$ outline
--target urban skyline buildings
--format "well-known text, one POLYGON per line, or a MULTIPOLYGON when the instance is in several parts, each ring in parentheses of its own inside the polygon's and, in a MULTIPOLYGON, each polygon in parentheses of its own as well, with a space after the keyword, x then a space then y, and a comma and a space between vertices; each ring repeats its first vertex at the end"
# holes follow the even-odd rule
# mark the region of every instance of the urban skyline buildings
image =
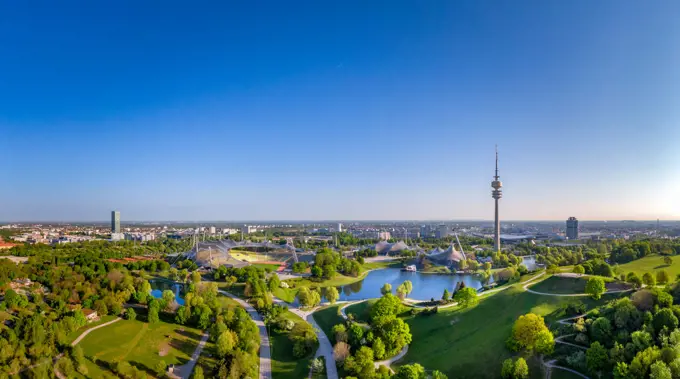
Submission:
POLYGON ((114 234, 121 233, 120 226, 120 212, 115 210, 111 212, 111 233, 114 234))
POLYGON ((566 237, 571 240, 574 239, 578 239, 579 237, 578 225, 578 221, 576 217, 569 217, 566 222, 566 237))
POLYGON ((500 179, 498 172, 498 151, 496 146, 495 172, 494 179, 491 184, 493 189, 492 193, 492 197, 495 201, 495 208, 494 231, 494 249, 499 252, 501 247, 500 238, 500 230, 499 207, 499 200, 502 196, 502 182, 498 179, 500 179))

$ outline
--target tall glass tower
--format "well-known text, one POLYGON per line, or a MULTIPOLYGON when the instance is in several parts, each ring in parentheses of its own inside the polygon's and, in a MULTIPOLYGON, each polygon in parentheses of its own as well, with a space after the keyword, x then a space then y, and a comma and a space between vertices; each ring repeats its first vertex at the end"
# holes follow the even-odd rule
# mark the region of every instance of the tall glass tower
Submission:
POLYGON ((120 212, 118 211, 112 211, 111 214, 111 232, 114 233, 120 233, 120 212))

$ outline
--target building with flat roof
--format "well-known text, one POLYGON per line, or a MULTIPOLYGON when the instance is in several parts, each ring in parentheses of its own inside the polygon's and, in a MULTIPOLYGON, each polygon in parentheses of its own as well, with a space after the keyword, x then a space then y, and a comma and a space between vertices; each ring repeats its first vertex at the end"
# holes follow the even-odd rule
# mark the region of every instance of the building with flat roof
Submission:
POLYGON ((578 221, 575 217, 569 217, 567 221, 566 222, 566 236, 569 240, 570 239, 574 240, 579 238, 578 221))
POLYGON ((120 224, 120 212, 118 211, 112 211, 111 214, 111 232, 112 234, 116 234, 121 233, 120 224))

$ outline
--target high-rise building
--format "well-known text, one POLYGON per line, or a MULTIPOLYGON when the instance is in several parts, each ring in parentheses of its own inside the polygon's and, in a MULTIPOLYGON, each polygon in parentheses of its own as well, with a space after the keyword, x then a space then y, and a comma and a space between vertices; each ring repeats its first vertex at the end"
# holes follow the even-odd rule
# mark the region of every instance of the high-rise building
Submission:
POLYGON ((120 212, 118 211, 112 211, 111 214, 111 232, 112 234, 116 234, 121 233, 120 224, 120 212))
POLYGON ((211 226, 209 230, 210 234, 212 235, 216 234, 216 228, 215 226, 211 226))
POLYGON ((337 232, 342 232, 342 223, 337 223, 337 232))
POLYGON ((498 179, 500 179, 498 172, 498 151, 496 147, 496 167, 495 172, 494 179, 491 184, 492 188, 492 197, 495 201, 495 209, 494 232, 494 249, 499 252, 501 248, 500 237, 500 230, 499 207, 499 200, 502 196, 502 182, 498 179))
POLYGON ((569 217, 566 222, 566 238, 574 240, 579 238, 578 221, 575 217, 569 217))
POLYGON ((448 236, 450 232, 448 225, 444 224, 440 224, 437 229, 436 233, 436 238, 442 239, 448 236))

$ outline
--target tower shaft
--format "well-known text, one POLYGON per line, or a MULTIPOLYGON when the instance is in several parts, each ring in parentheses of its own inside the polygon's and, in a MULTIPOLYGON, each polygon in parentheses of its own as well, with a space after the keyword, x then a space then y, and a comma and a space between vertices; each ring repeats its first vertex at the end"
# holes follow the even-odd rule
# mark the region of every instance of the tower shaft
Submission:
POLYGON ((496 147, 496 163, 494 179, 491 184, 492 188, 492 197, 495 201, 495 207, 494 230, 494 249, 499 253, 501 248, 500 237, 500 229, 499 206, 499 200, 502 196, 502 184, 498 171, 498 151, 496 147))

